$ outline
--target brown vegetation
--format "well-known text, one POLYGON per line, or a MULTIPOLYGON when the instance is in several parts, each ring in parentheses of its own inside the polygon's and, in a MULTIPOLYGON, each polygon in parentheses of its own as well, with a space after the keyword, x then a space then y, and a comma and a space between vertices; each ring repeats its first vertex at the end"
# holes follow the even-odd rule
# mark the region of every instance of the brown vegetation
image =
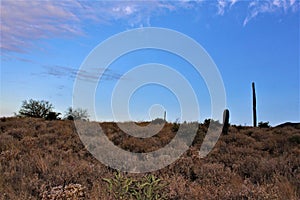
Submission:
MULTIPOLYGON (((256 128, 236 126, 229 127, 228 135, 222 135, 214 149, 207 157, 200 159, 198 155, 201 144, 207 130, 206 125, 199 125, 199 130, 192 145, 187 152, 174 163, 161 170, 147 174, 129 174, 123 173, 123 177, 141 182, 151 174, 163 181, 166 187, 160 190, 167 199, 300 199, 300 127, 288 126, 269 128, 256 128)), ((25 118, 2 118, 0 122, 0 199, 114 199, 114 195, 110 191, 106 180, 111 180, 116 175, 116 171, 100 163, 87 151, 76 133, 73 121, 48 121, 43 119, 25 118)), ((167 144, 175 135, 173 124, 167 124, 159 134, 147 139, 139 139, 127 135, 120 130, 115 123, 100 123, 109 139, 122 148, 134 152, 149 152, 160 148, 167 144)))

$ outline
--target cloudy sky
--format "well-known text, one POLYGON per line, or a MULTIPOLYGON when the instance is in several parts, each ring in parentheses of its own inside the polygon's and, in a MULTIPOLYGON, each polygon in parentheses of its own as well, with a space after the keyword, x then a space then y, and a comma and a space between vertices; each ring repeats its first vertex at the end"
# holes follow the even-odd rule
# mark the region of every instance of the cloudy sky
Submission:
MULTIPOLYGON (((258 121, 268 121, 273 125, 287 121, 300 121, 299 68, 299 21, 300 2, 296 0, 281 0, 251 1, 233 0, 205 1, 201 0, 195 1, 184 0, 174 1, 143 0, 139 1, 16 1, 1 0, 1 112, 1 116, 10 116, 20 108, 22 101, 27 99, 48 100, 55 106, 55 110, 62 113, 72 104, 74 82, 76 78, 87 81, 98 81, 96 74, 104 75, 98 85, 95 97, 95 104, 97 120, 113 120, 111 109, 111 97, 114 87, 124 74, 139 65, 149 63, 160 63, 169 66, 185 77, 192 86, 200 104, 200 116, 197 120, 202 121, 211 116, 210 96, 204 81, 200 75, 195 73, 193 66, 181 59, 166 52, 146 49, 123 56, 115 62, 106 70, 101 66, 95 68, 95 73, 80 70, 80 66, 92 50, 99 44, 112 36, 121 32, 144 27, 160 27, 174 30, 186 35, 200 44, 210 56, 218 68, 225 86, 228 107, 231 112, 231 122, 237 124, 251 124, 251 81, 256 83, 258 107, 258 121)), ((138 89, 132 96, 129 103, 130 114, 133 120, 147 120, 161 116, 162 109, 155 110, 155 105, 160 104, 167 110, 168 120, 174 121, 181 116, 179 101, 169 89, 150 83, 138 89)))

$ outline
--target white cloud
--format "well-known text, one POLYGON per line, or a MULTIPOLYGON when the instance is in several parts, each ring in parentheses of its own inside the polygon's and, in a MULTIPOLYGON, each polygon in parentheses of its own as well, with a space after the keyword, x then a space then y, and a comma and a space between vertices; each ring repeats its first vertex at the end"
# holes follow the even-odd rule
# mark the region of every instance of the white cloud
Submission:
POLYGON ((290 0, 290 4, 291 6, 295 4, 294 3, 297 1, 295 0, 290 0))
POLYGON ((135 12, 135 9, 134 8, 130 6, 126 6, 123 10, 125 11, 123 12, 127 15, 130 15, 135 12))
POLYGON ((230 7, 231 7, 235 4, 236 4, 237 1, 238 3, 238 0, 230 0, 230 7))
POLYGON ((218 6, 217 4, 218 8, 218 13, 219 15, 223 15, 225 11, 225 6, 226 8, 227 2, 224 0, 218 0, 218 6))
POLYGON ((249 8, 256 6, 258 3, 257 1, 251 1, 249 4, 249 8))
POLYGON ((283 1, 278 0, 274 0, 273 2, 273 6, 274 5, 278 7, 282 6, 281 5, 281 2, 283 1))
POLYGON ((134 5, 119 5, 117 6, 112 8, 112 11, 115 13, 114 18, 120 18, 128 16, 133 14, 137 11, 134 7, 134 5))
POLYGON ((258 15, 259 12, 257 10, 252 12, 245 18, 245 19, 243 23, 243 26, 246 26, 249 21, 258 15))

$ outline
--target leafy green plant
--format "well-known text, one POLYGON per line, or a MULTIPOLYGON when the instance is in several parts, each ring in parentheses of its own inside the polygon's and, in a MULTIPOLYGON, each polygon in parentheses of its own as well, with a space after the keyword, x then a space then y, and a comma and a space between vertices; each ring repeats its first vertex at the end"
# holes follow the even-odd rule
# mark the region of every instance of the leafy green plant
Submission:
POLYGON ((161 199, 165 199, 165 194, 164 196, 163 190, 167 185, 166 183, 162 183, 162 179, 160 179, 156 177, 153 175, 148 175, 147 177, 146 175, 142 181, 143 182, 138 182, 138 186, 139 192, 136 193, 136 195, 133 195, 137 198, 135 199, 147 199, 151 200, 161 199))
POLYGON ((109 192, 113 194, 116 199, 125 199, 132 198, 131 189, 132 191, 132 185, 135 180, 129 177, 128 178, 123 176, 120 172, 116 173, 115 172, 114 178, 110 179, 103 178, 103 180, 107 182, 108 184, 108 186, 109 192))
POLYGON ((117 172, 112 179, 103 178, 104 181, 107 182, 109 191, 116 199, 128 199, 147 200, 151 200, 166 199, 166 196, 165 189, 167 185, 166 183, 163 183, 162 179, 157 178, 153 175, 147 175, 145 176, 140 180, 133 179, 132 177, 127 177, 123 176, 120 172, 117 172))

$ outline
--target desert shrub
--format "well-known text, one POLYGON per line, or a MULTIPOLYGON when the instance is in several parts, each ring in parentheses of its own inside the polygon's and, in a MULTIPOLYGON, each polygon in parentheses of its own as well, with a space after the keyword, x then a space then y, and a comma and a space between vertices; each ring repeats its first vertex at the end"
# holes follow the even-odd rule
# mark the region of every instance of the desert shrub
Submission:
POLYGON ((226 169, 223 164, 214 164, 208 163, 201 166, 197 166, 197 167, 199 171, 197 172, 198 176, 197 182, 198 182, 202 185, 211 184, 217 186, 217 187, 227 183, 229 183, 232 178, 231 176, 234 175, 228 170, 230 169, 226 169))
POLYGON ((6 121, 6 117, 2 117, 0 118, 1 122, 5 122, 6 121))
POLYGON ((209 126, 211 119, 205 119, 203 123, 203 124, 205 127, 209 127, 209 126))
POLYGON ((243 178, 247 178, 251 180, 253 184, 258 184, 269 183, 271 182, 273 177, 276 173, 276 169, 277 161, 274 159, 263 159, 256 157, 250 156, 245 158, 239 167, 238 172, 243 178))
POLYGON ((179 130, 180 124, 178 123, 173 123, 172 128, 172 132, 177 132, 179 130))
POLYGON ((157 118, 151 121, 153 122, 151 123, 156 124, 164 124, 166 121, 165 120, 160 118, 157 118))
POLYGON ((195 137, 192 143, 193 147, 194 145, 198 145, 198 146, 202 144, 205 134, 204 130, 201 128, 199 128, 195 137))
POLYGON ((85 109, 80 108, 74 109, 71 107, 69 107, 66 112, 65 115, 65 119, 72 120, 88 120, 89 115, 87 110, 85 109))
POLYGON ((208 128, 209 127, 211 126, 212 128, 221 127, 222 127, 222 125, 218 120, 210 119, 205 119, 203 123, 204 126, 208 128))
MULTIPOLYGON (((206 127, 202 124, 198 131, 196 142, 192 147, 177 160, 164 168, 147 175, 137 174, 122 174, 125 180, 130 178, 133 182, 130 187, 146 199, 146 195, 142 194, 148 190, 152 182, 151 175, 156 180, 160 178, 159 184, 169 184, 157 193, 170 199, 222 199, 226 200, 235 199, 300 199, 300 159, 299 155, 300 151, 298 142, 299 130, 293 127, 276 127, 268 129, 245 127, 238 131, 236 127, 230 127, 230 135, 222 135, 213 150, 205 158, 199 159, 199 150, 206 127), (147 183, 143 190, 137 187, 137 183, 147 183), (251 130, 252 134, 248 134, 251 130)), ((44 193, 48 194, 76 183, 84 187, 84 199, 115 199, 114 194, 109 191, 109 182, 102 180, 102 178, 116 179, 114 170, 104 165, 91 155, 84 146, 76 132, 75 125, 71 120, 51 121, 35 118, 6 118, 5 122, 0 120, 0 199, 41 199, 44 193)), ((125 144, 126 149, 131 151, 143 149, 152 151, 151 147, 160 148, 169 142, 176 134, 172 130, 172 124, 167 122, 161 132, 151 138, 141 139, 128 136, 119 129, 116 123, 107 122, 100 124, 110 140, 117 143, 120 148, 125 144)), ((115 157, 115 152, 108 152, 107 158, 115 157)), ((159 157, 158 162, 164 162, 166 157, 159 157)), ((133 194, 131 199, 138 199, 133 194)), ((126 193, 124 199, 130 199, 127 195, 126 193)), ((135 159, 142 159, 145 157, 138 157, 135 159)), ((176 151, 176 147, 170 151, 176 151)), ((75 200, 79 196, 73 196, 75 200)))
POLYGON ((46 118, 51 111, 52 113, 52 109, 54 108, 52 104, 47 101, 41 100, 43 101, 40 101, 31 99, 28 101, 26 100, 22 102, 22 105, 20 110, 19 111, 19 115, 22 116, 40 118, 46 118))
POLYGON ((258 127, 261 128, 270 128, 269 122, 262 122, 262 121, 258 123, 258 127))
POLYGON ((49 112, 46 117, 45 119, 48 120, 55 120, 59 119, 58 116, 62 114, 61 113, 53 112, 49 112))
POLYGON ((85 189, 82 185, 78 184, 69 184, 67 185, 62 185, 51 188, 51 190, 49 191, 44 191, 41 196, 42 200, 61 199, 72 199, 81 200, 85 199, 85 189))
POLYGON ((108 189, 111 194, 117 199, 136 199, 141 200, 145 199, 150 200, 162 199, 166 199, 166 195, 165 190, 167 184, 165 183, 160 179, 153 175, 145 175, 141 180, 137 180, 131 177, 129 177, 123 176, 120 172, 116 172, 118 173, 115 173, 113 178, 109 179, 107 178, 103 178, 103 179, 107 184, 108 189))
POLYGON ((24 130, 20 128, 15 128, 17 129, 12 129, 7 132, 7 134, 12 136, 14 138, 18 140, 24 139, 23 138, 26 133, 25 130, 24 130))
POLYGON ((288 138, 289 142, 297 144, 300 144, 300 134, 295 134, 297 135, 293 135, 288 138))

